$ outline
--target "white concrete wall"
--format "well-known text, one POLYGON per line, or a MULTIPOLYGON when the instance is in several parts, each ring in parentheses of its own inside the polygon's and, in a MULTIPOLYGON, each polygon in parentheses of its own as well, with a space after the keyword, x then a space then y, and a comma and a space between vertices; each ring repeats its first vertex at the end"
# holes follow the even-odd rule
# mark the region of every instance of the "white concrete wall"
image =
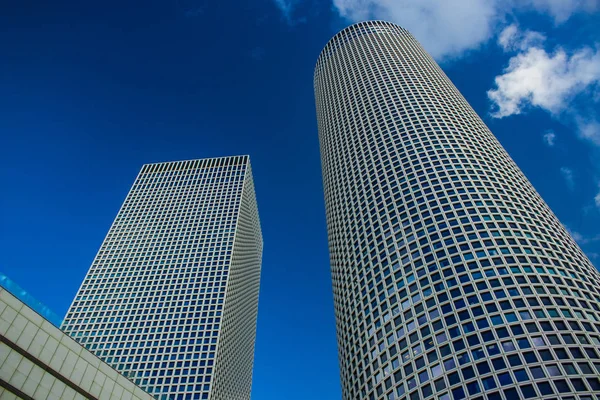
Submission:
MULTIPOLYGON (((34 311, 3 288, 0 288, 0 335, 7 341, 11 342, 34 357, 42 363, 91 395, 101 400, 108 399, 113 400, 153 400, 151 396, 131 382, 34 311)), ((85 397, 41 367, 37 365, 3 342, 0 342, 0 378, 14 387, 36 400, 53 399, 60 400, 85 399, 85 397)), ((7 390, 0 388, 0 399, 19 399, 7 390)))

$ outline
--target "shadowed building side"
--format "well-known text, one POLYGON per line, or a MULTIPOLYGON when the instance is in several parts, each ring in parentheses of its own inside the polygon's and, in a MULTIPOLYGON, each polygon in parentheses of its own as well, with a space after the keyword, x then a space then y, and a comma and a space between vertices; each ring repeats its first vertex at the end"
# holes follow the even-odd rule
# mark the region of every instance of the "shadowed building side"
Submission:
POLYGON ((256 334, 262 253, 263 243, 254 188, 250 167, 249 165, 243 188, 238 222, 234 240, 229 279, 226 289, 223 323, 218 345, 218 350, 215 366, 215 376, 211 396, 212 400, 238 400, 250 399, 256 334))

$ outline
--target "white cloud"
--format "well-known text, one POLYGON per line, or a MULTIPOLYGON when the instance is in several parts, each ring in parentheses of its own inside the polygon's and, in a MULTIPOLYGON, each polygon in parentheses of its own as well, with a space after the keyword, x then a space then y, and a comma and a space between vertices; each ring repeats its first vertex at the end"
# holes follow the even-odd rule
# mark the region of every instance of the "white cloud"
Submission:
POLYGON ((496 118, 501 118, 520 113, 529 106, 539 107, 553 114, 559 114, 568 107, 570 100, 590 87, 600 82, 600 52, 596 49, 582 48, 569 55, 563 48, 557 48, 555 52, 551 54, 538 47, 530 47, 511 58, 508 65, 503 74, 495 78, 496 88, 488 91, 488 97, 498 109, 491 115, 496 118))
POLYGON ((333 0, 334 5, 342 16, 354 21, 369 19, 384 19, 397 23, 410 31, 433 57, 438 58, 449 55, 457 55, 469 49, 475 48, 493 36, 493 26, 498 16, 497 5, 494 1, 482 0, 464 0, 458 1, 436 0, 333 0))
POLYGON ((579 115, 575 117, 575 122, 578 129, 578 133, 580 138, 590 141, 596 145, 600 146, 600 122, 596 120, 583 117, 579 115))
POLYGON ((553 147, 555 144, 556 138, 556 134, 552 131, 546 131, 543 136, 543 140, 546 145, 550 147, 553 147))
MULTIPOLYGON (((410 31, 433 57, 438 59, 448 56, 456 56, 468 50, 476 48, 494 36, 494 30, 497 25, 516 10, 535 11, 550 15, 557 23, 561 23, 577 12, 595 10, 594 5, 599 0, 421 0, 332 0, 335 8, 341 16, 355 22, 368 19, 382 19, 397 23, 410 31)), ((274 0, 278 2, 285 0, 274 0)))
POLYGON ((279 8, 286 19, 290 18, 293 7, 293 5, 292 1, 288 0, 274 0, 278 8, 279 8))
POLYGON ((578 243, 583 244, 582 242, 585 240, 584 236, 578 232, 567 229, 568 232, 574 240, 578 243))
POLYGON ((512 44, 514 43, 515 39, 519 33, 518 27, 515 23, 504 28, 498 37, 498 44, 505 50, 512 48, 512 44))
POLYGON ((567 167, 561 167, 560 172, 563 177, 565 180, 567 185, 570 190, 573 190, 575 186, 574 174, 572 170, 573 169, 571 169, 567 167))
POLYGON ((288 23, 293 23, 292 14, 297 4, 297 0, 273 0, 278 8, 279 8, 283 16, 288 23))
POLYGON ((598 9, 598 0, 529 0, 522 3, 522 5, 526 7, 528 6, 533 8, 538 11, 550 14, 554 19, 557 24, 565 21, 573 14, 579 11, 593 12, 598 9))
POLYGON ((544 35, 538 32, 526 30, 522 32, 516 24, 511 24, 503 29, 503 30, 498 37, 498 44, 506 51, 521 50, 525 50, 530 47, 537 46, 543 43, 546 38, 544 35))
POLYGON ((579 233, 581 232, 574 231, 567 227, 567 230, 570 235, 575 241, 581 245, 583 245, 598 242, 600 241, 600 234, 592 235, 586 235, 579 233))
MULTIPOLYGON (((516 25, 510 25, 499 35, 498 44, 506 51, 518 51, 511 59, 503 74, 495 78, 496 88, 488 91, 488 96, 495 107, 492 117, 501 118, 521 113, 529 107, 538 107, 573 125, 579 138, 600 147, 600 121, 596 112, 600 96, 600 48, 585 47, 569 53, 558 46, 553 53, 549 53, 542 47, 544 36, 533 32, 520 32, 516 25), (573 102, 576 97, 579 101, 573 102)), ((572 170, 562 167, 561 173, 569 188, 573 191, 575 182, 572 170)), ((549 130, 543 135, 544 143, 551 147, 555 144, 556 135, 549 130)), ((594 198, 595 205, 600 209, 600 192, 594 198)), ((590 238, 584 239, 589 242, 590 238)))
POLYGON ((593 243, 600 241, 600 234, 593 236, 587 236, 575 231, 570 231, 569 229, 569 232, 571 236, 575 241, 581 245, 583 245, 593 243))

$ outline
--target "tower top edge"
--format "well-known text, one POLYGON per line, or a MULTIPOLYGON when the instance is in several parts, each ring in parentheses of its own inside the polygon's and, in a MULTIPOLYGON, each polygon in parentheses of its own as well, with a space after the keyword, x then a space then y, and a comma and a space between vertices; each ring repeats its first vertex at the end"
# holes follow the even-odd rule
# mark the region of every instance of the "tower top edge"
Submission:
POLYGON ((240 155, 213 157, 202 158, 182 160, 169 161, 149 163, 143 164, 143 166, 147 166, 165 164, 174 164, 190 162, 195 162, 215 160, 229 159, 240 158, 248 159, 251 157, 247 154, 240 154, 240 155))
POLYGON ((374 33, 383 28, 389 28, 398 30, 402 32, 409 33, 405 29, 395 23, 383 20, 365 20, 350 25, 337 32, 325 45, 317 58, 316 67, 318 68, 324 58, 328 56, 333 49, 334 51, 334 47, 340 40, 340 39, 346 36, 350 36, 350 39, 360 36, 363 34, 374 33))
POLYGON ((174 170, 184 170, 196 168, 217 167, 224 167, 234 165, 243 165, 250 166, 250 155, 237 155, 235 156, 213 157, 206 158, 174 161, 159 162, 143 164, 141 168, 141 173, 146 173, 152 171, 162 171, 164 172, 174 170))

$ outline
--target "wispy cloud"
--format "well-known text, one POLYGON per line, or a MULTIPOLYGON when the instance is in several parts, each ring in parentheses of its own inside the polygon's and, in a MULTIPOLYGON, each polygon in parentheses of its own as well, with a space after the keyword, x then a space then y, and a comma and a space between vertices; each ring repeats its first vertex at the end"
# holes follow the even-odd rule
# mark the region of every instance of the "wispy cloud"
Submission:
POLYGON ((522 2, 522 7, 530 7, 538 11, 547 13, 553 17, 556 23, 561 23, 572 17, 570 16, 580 11, 593 12, 597 10, 599 6, 598 0, 526 0, 522 2))
POLYGON ((600 234, 594 235, 595 236, 590 236, 584 235, 576 231, 573 231, 569 229, 567 229, 571 236, 578 244, 583 245, 584 245, 596 242, 600 242, 600 234))
POLYGON ((207 7, 207 0, 178 0, 177 3, 178 7, 184 12, 185 17, 192 18, 198 17, 204 14, 207 7))
POLYGON ((203 14, 205 9, 204 7, 196 7, 198 8, 189 9, 185 11, 185 16, 189 18, 197 17, 203 14))
POLYGON ((382 19, 397 23, 410 31, 434 58, 460 55, 466 51, 474 49, 495 36, 495 28, 503 20, 517 10, 534 11, 551 16, 556 23, 561 23, 577 12, 593 12, 596 8, 596 0, 577 0, 573 1, 557 0, 457 0, 453 1, 443 0, 333 0, 334 7, 340 15, 351 21, 359 21, 367 19, 382 19))
POLYGON ((592 117, 584 117, 581 115, 576 115, 575 118, 576 125, 578 129, 578 133, 581 138, 589 141, 596 145, 600 146, 600 122, 596 120, 592 117))
POLYGON ((543 138, 544 143, 548 146, 551 147, 555 146, 556 140, 556 134, 552 131, 548 131, 544 133, 543 138))
POLYGON ((274 0, 275 3, 282 13, 286 20, 290 20, 291 19, 291 15, 295 5, 295 2, 291 0, 274 0))
POLYGON ((505 51, 524 50, 528 49, 530 47, 541 45, 546 39, 545 35, 538 32, 528 30, 522 31, 519 28, 517 24, 511 24, 503 29, 498 38, 498 43, 505 51))
POLYGON ((567 229, 572 238, 578 243, 580 243, 584 240, 584 236, 578 232, 567 229))
POLYGON ((600 207, 600 189, 599 191, 594 198, 595 204, 599 209, 600 207))
POLYGON ((574 190, 575 186, 575 182, 573 170, 567 167, 561 167, 560 172, 564 179, 568 187, 571 191, 574 190))
POLYGON ((300 3, 300 0, 273 0, 275 4, 280 11, 285 21, 290 25, 296 25, 300 23, 305 23, 307 18, 303 17, 296 17, 294 14, 297 8, 300 3))

